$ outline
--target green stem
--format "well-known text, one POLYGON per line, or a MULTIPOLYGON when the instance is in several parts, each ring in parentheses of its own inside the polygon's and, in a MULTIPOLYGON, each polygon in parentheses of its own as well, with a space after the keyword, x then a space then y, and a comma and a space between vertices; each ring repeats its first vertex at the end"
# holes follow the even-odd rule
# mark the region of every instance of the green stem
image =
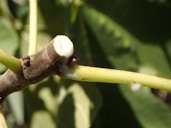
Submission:
POLYGON ((94 82, 111 83, 129 84, 131 84, 138 83, 148 87, 157 89, 166 90, 171 92, 171 80, 154 76, 147 75, 139 73, 118 70, 112 69, 99 68, 86 66, 81 66, 77 65, 79 66, 74 67, 71 72, 67 72, 64 76, 64 78, 66 78, 81 81, 94 82))
POLYGON ((20 59, 14 57, 8 54, 2 50, 0 48, 0 63, 1 63, 10 69, 14 72, 16 73, 20 71, 21 69, 21 63, 20 59))
POLYGON ((30 5, 30 23, 29 32, 30 36, 29 43, 29 47, 28 54, 31 55, 36 53, 37 45, 37 0, 31 0, 29 1, 30 5))

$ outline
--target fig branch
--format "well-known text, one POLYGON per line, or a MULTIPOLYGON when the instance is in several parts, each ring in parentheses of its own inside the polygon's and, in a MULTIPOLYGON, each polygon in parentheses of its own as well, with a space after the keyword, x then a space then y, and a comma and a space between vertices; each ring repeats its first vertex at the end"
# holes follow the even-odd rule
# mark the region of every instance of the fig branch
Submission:
POLYGON ((64 78, 80 81, 92 82, 115 83, 129 84, 138 83, 146 86, 151 88, 160 89, 164 90, 171 91, 171 80, 154 76, 131 72, 112 69, 99 68, 86 66, 77 65, 75 57, 73 55, 74 50, 73 45, 71 41, 67 36, 59 35, 50 42, 45 49, 35 54, 30 56, 26 56, 20 59, 15 58, 10 56, 1 51, 0 58, 1 63, 5 65, 9 68, 5 73, 0 76, 0 102, 3 102, 6 96, 11 93, 17 91, 22 90, 31 84, 36 83, 47 77, 51 75, 58 75, 64 78))
POLYGON ((5 65, 9 68, 5 73, 0 76, 0 102, 4 102, 3 101, 7 95, 13 92, 21 90, 31 84, 36 83, 49 76, 53 74, 57 74, 60 75, 60 69, 66 67, 67 67, 68 61, 70 57, 73 53, 73 45, 69 38, 65 36, 59 35, 51 41, 47 47, 41 51, 36 54, 30 56, 26 56, 20 59, 14 58, 9 55, 4 54, 0 54, 1 58, 3 58, 7 57, 6 60, 1 61, 1 63, 5 65), (17 63, 15 64, 7 64, 9 63, 11 58, 17 63), (16 70, 14 70, 14 67, 17 67, 16 70), (20 60, 20 64, 18 63, 20 60), (9 60, 8 62, 5 61, 9 60), (13 65, 18 65, 16 66, 13 65))

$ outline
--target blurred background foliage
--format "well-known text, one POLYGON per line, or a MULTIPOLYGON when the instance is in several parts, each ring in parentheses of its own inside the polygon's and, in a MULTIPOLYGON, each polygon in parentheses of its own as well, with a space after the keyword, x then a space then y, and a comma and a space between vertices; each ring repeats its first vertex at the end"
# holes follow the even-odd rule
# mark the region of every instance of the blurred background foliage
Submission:
MULTIPOLYGON (((79 59, 79 64, 133 71, 171 78, 171 2, 167 0, 80 0, 38 0, 38 52, 54 37, 59 34, 64 34, 70 37, 74 43, 75 49, 75 54, 79 59)), ((171 124, 171 95, 167 91, 155 90, 136 84, 128 86, 120 86, 112 84, 86 83, 60 79, 58 76, 50 76, 36 85, 32 85, 23 91, 12 94, 8 97, 5 104, 6 114, 5 113, 9 128, 90 128, 104 128, 108 127, 113 128, 124 128, 128 127, 133 128, 170 128, 171 124)), ((28 45, 29 33, 28 29, 29 25, 29 0, 0 0, 0 48, 17 57, 21 57, 27 54, 28 50, 28 45)), ((5 68, 0 64, 0 72, 4 72, 5 68)))

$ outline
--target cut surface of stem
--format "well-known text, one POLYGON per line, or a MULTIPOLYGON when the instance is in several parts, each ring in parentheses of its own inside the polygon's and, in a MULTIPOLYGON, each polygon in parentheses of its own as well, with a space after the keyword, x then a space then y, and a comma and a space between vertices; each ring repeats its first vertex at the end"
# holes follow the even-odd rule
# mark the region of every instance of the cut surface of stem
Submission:
POLYGON ((63 57, 68 58, 72 55, 74 51, 74 47, 72 42, 67 36, 61 35, 59 35, 55 37, 53 41, 53 45, 55 50, 57 54, 63 57))

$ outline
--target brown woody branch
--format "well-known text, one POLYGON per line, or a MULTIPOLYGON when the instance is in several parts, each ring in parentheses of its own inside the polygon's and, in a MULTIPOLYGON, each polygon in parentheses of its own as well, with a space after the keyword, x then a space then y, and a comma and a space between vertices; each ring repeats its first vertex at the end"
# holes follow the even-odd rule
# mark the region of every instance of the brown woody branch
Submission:
POLYGON ((67 65, 69 59, 65 57, 63 57, 57 54, 54 47, 53 40, 46 48, 34 55, 29 56, 21 58, 21 71, 18 73, 17 74, 12 71, 9 69, 3 74, 0 77, 0 102, 3 102, 7 95, 13 92, 22 90, 28 86, 28 85, 36 83, 40 81, 48 76, 55 74, 61 75, 60 74, 60 67, 67 65))

